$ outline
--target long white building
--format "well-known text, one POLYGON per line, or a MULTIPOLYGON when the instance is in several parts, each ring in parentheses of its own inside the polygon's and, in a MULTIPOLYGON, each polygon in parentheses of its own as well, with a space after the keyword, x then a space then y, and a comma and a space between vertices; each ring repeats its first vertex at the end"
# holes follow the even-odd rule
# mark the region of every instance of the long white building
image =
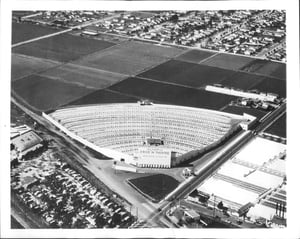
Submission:
MULTIPOLYGON (((54 124, 68 135, 91 148, 109 157, 129 163, 136 164, 135 157, 139 154, 138 149, 144 146, 145 139, 151 137, 164 139, 164 145, 159 147, 165 147, 177 155, 181 155, 193 150, 201 149, 219 140, 233 128, 246 119, 242 116, 235 115, 211 110, 179 106, 159 104, 145 105, 137 103, 122 103, 120 104, 107 104, 71 107, 56 110, 48 115, 44 113, 42 115, 54 124)), ((141 165, 147 165, 144 161, 141 165)))

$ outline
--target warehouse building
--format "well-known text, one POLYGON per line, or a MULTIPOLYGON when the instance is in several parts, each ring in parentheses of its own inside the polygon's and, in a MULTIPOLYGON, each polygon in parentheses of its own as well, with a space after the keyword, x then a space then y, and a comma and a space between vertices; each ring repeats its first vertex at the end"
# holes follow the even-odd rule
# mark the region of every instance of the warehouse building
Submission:
POLYGON ((19 126, 13 127, 11 129, 11 161, 16 159, 18 160, 22 160, 29 152, 33 152, 39 148, 43 147, 43 141, 31 128, 26 125, 21 125, 23 126, 19 126))

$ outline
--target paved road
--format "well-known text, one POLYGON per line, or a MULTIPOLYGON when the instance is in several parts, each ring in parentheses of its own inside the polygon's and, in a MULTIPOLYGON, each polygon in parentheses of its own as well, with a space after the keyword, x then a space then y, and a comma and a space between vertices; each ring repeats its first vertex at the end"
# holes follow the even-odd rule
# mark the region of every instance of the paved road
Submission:
MULTIPOLYGON (((188 183, 184 182, 183 187, 178 190, 178 186, 170 195, 171 201, 162 202, 160 209, 153 213, 149 219, 149 221, 158 221, 165 217, 165 212, 169 209, 171 205, 174 200, 180 200, 186 197, 190 193, 198 187, 201 182, 202 182, 217 169, 237 152, 255 137, 257 133, 247 133, 241 132, 238 136, 232 139, 221 149, 217 153, 212 155, 205 161, 201 161, 201 164, 197 166, 198 170, 198 175, 190 177, 187 181, 188 183), (201 167, 205 165, 209 160, 213 160, 214 163, 212 164, 203 171, 202 171, 201 167), (241 137, 241 139, 237 141, 237 137, 241 137)), ((261 123, 256 127, 254 132, 258 133, 263 131, 279 117, 286 112, 286 101, 281 106, 265 117, 261 123)))
POLYGON ((103 21, 112 19, 113 18, 120 16, 120 13, 116 14, 114 14, 110 16, 104 18, 93 20, 94 21, 85 22, 79 25, 71 27, 67 29, 61 31, 46 35, 38 37, 21 42, 17 43, 12 45, 12 48, 26 44, 37 41, 43 39, 51 37, 58 35, 64 34, 65 33, 70 32, 73 30, 83 28, 93 24, 96 24, 103 21))
MULTIPOLYGON (((266 59, 265 57, 251 56, 252 55, 249 56, 227 52, 222 52, 215 50, 203 48, 196 46, 190 46, 180 45, 173 43, 162 42, 158 40, 146 39, 140 37, 134 36, 129 36, 120 34, 103 32, 99 32, 99 33, 110 36, 121 37, 126 38, 130 40, 137 40, 141 41, 155 44, 163 46, 176 47, 184 48, 185 49, 198 50, 202 50, 214 53, 220 53, 230 55, 239 56, 237 55, 243 56, 254 59, 266 59)), ((281 63, 285 63, 281 61, 271 60, 270 61, 281 63)))
POLYGON ((30 212, 30 209, 27 209, 27 207, 18 201, 18 200, 12 192, 11 199, 11 214, 14 219, 18 222, 25 228, 45 228, 49 227, 40 219, 37 219, 37 216, 30 212))
MULTIPOLYGON (((115 183, 115 179, 113 173, 104 172, 105 168, 100 168, 103 166, 99 163, 100 161, 94 158, 83 148, 77 145, 75 142, 60 131, 56 129, 54 125, 53 125, 41 116, 31 111, 25 107, 21 104, 12 96, 11 100, 28 115, 34 119, 38 123, 46 127, 52 135, 50 136, 55 137, 57 143, 62 147, 66 147, 77 156, 78 161, 91 172, 101 181, 107 186, 111 189, 116 192, 126 200, 132 205, 133 205, 132 210, 133 215, 139 214, 139 218, 144 219, 149 217, 153 211, 155 211, 158 206, 152 203, 145 199, 141 195, 137 195, 135 197, 129 193, 132 188, 124 187, 124 182, 121 184, 115 183), (62 138, 66 141, 64 143, 61 138, 62 138), (60 138, 54 136, 60 136, 60 138)), ((159 222, 157 223, 163 224, 163 222, 159 222)), ((152 225, 157 226, 155 223, 152 225)))

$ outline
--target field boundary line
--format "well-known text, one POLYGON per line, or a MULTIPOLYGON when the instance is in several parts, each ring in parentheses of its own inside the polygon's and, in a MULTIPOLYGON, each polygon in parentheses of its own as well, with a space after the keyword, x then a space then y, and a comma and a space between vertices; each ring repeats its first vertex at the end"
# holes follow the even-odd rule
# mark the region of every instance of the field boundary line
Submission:
POLYGON ((114 93, 120 94, 125 96, 132 97, 137 99, 137 101, 141 99, 146 98, 150 100, 152 102, 163 103, 161 104, 166 103, 173 104, 170 102, 166 101, 156 100, 151 98, 138 95, 131 94, 123 92, 120 91, 107 88, 108 89, 104 89, 104 90, 109 92, 114 93))
POLYGON ((143 80, 151 81, 164 84, 172 85, 180 87, 189 88, 187 89, 202 90, 198 87, 196 88, 194 87, 180 84, 171 82, 167 82, 153 79, 148 78, 139 76, 131 76, 135 78, 139 78, 143 80))
POLYGON ((201 60, 198 62, 196 63, 198 64, 202 64, 200 63, 204 62, 209 59, 212 58, 217 55, 221 53, 218 52, 206 58, 201 60))

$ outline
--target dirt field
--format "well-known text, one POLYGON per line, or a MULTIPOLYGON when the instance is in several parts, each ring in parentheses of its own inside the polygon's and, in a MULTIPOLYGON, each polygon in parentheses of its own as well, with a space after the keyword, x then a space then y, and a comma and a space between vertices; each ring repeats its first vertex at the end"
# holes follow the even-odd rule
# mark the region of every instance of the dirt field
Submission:
POLYGON ((164 61, 179 54, 182 50, 176 48, 157 46, 152 44, 148 44, 139 42, 132 41, 130 42, 124 42, 109 49, 105 51, 97 52, 81 59, 75 62, 77 64, 104 70, 109 71, 125 74, 131 75, 136 74, 145 69, 159 63, 164 61))
POLYGON ((251 58, 246 57, 237 55, 225 54, 220 53, 209 59, 201 63, 207 65, 217 67, 234 70, 237 70, 249 63, 253 61, 253 59, 251 58))
POLYGON ((140 98, 146 98, 155 102, 160 103, 167 103, 176 105, 180 105, 203 108, 214 109, 219 109, 226 105, 231 101, 236 98, 231 96, 210 92, 204 90, 200 90, 183 87, 156 82, 141 79, 137 78, 129 78, 117 84, 113 85, 110 89, 127 94, 140 98))
POLYGON ((251 89, 257 89, 262 92, 266 92, 278 94, 281 98, 282 97, 286 98, 286 81, 281 80, 273 78, 266 77, 266 78, 256 85, 250 88, 251 89))
POLYGON ((262 81, 265 77, 263 76, 256 75, 243 72, 237 72, 232 75, 228 77, 224 80, 220 82, 218 82, 224 86, 238 88, 243 90, 247 90, 252 87, 253 87, 262 81))
POLYGON ((56 66, 61 63, 48 60, 32 57, 23 55, 13 54, 12 53, 11 72, 11 77, 12 81, 16 80, 18 79, 29 75, 35 73, 51 68, 56 66))
POLYGON ((225 79, 234 73, 233 71, 202 65, 174 60, 171 60, 139 75, 141 77, 158 80, 164 82, 170 82, 182 85, 189 86, 197 88, 209 84, 218 83, 225 79))
POLYGON ((242 71, 253 72, 258 73, 269 76, 272 76, 282 80, 286 80, 286 64, 282 63, 273 62, 264 60, 257 59, 253 61, 241 68, 242 71))
POLYGON ((28 44, 13 48, 13 52, 31 56, 65 62, 78 59, 78 58, 93 52, 102 50, 115 44, 109 42, 98 40, 89 39, 69 34, 62 34, 48 38, 47 38, 33 42, 28 44))
POLYGON ((279 136, 285 138, 286 138, 286 114, 285 114, 282 116, 277 120, 269 127, 264 131, 267 133, 268 133, 279 136))
POLYGON ((63 82, 58 81, 36 75, 32 75, 21 79, 12 83, 12 89, 29 104, 39 110, 43 111, 57 108, 59 106, 67 103, 92 92, 92 90, 72 84, 67 84, 63 82))
POLYGON ((114 103, 119 103, 136 102, 140 99, 139 98, 128 96, 120 93, 114 92, 107 90, 98 90, 94 92, 93 92, 74 101, 69 103, 68 105, 82 105, 95 104, 114 103))
POLYGON ((41 75, 53 79, 55 79, 66 82, 72 82, 70 83, 81 85, 85 87, 89 87, 99 89, 107 87, 126 78, 128 76, 115 73, 104 71, 98 69, 81 66, 69 63, 59 67, 48 70, 40 74, 41 75))
POLYGON ((237 106, 226 106, 222 111, 235 114, 242 115, 245 113, 252 115, 258 118, 259 119, 266 115, 268 113, 267 111, 263 111, 258 109, 249 108, 237 106))
POLYGON ((161 200, 169 193, 175 189, 178 185, 178 181, 171 177, 167 175, 161 174, 155 174, 157 175, 152 175, 148 176, 135 178, 130 180, 128 180, 130 185, 147 196, 153 201, 157 202, 161 200))
POLYGON ((48 27, 42 26, 37 25, 28 23, 17 23, 13 22, 12 25, 12 44, 25 41, 31 39, 42 36, 50 34, 58 31, 57 29, 53 29, 48 27))
POLYGON ((198 63, 203 60, 215 54, 214 52, 199 50, 189 50, 189 51, 182 54, 175 59, 178 60, 194 63, 198 63))

